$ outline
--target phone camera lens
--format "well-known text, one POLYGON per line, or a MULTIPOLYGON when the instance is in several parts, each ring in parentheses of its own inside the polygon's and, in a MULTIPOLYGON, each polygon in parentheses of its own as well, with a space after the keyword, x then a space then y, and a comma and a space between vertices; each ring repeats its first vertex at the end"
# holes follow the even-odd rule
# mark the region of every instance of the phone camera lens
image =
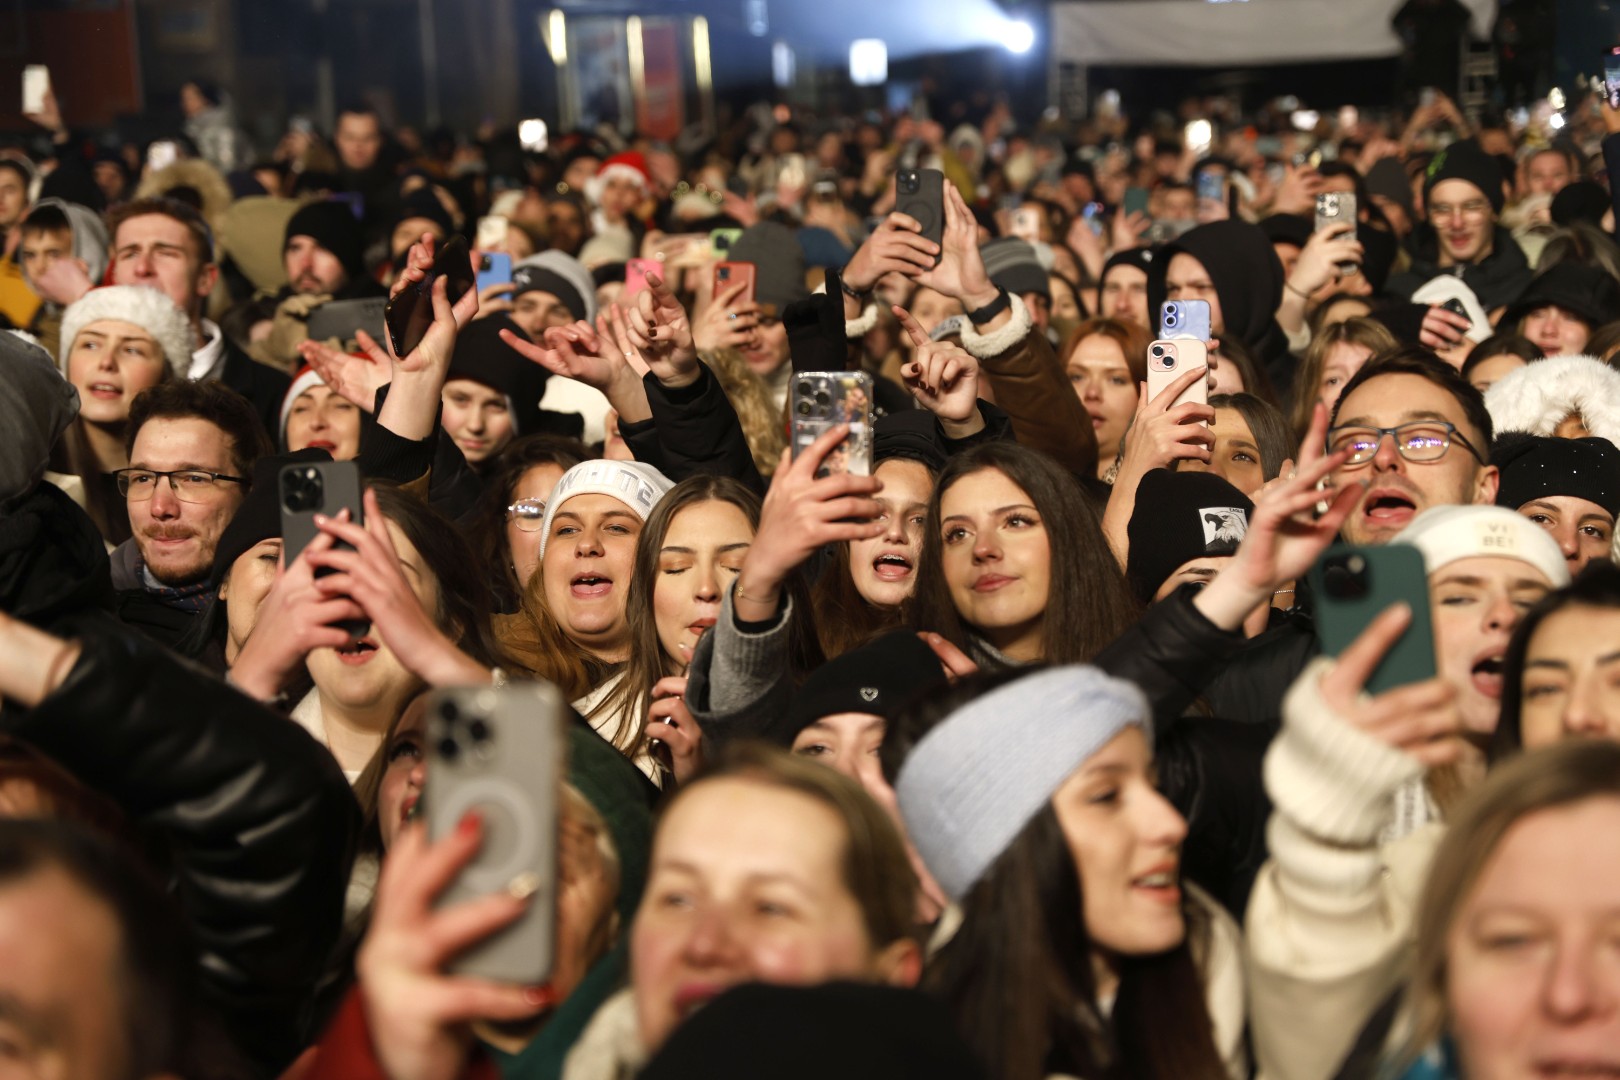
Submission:
POLYGON ((454 738, 448 737, 440 740, 438 746, 439 756, 446 761, 453 761, 460 755, 460 746, 454 738))
POLYGON ((801 416, 807 417, 811 415, 813 407, 810 401, 802 399, 797 402, 797 413, 801 416))
POLYGON ((830 407, 831 403, 830 395, 824 390, 818 390, 815 394, 815 402, 818 407, 822 409, 826 409, 830 407))
POLYGON ((808 397, 814 392, 815 388, 814 383, 807 381, 801 381, 798 385, 797 390, 798 394, 803 397, 808 397))
POLYGON ((1165 350, 1162 346, 1154 346, 1151 350, 1152 355, 1156 358, 1163 358, 1165 350))
POLYGON ((490 730, 487 723, 482 719, 472 719, 467 726, 468 733, 475 742, 483 742, 488 740, 490 736, 490 730))
POLYGON ((448 724, 454 724, 460 719, 460 712, 454 701, 446 701, 440 707, 439 712, 443 721, 448 724))

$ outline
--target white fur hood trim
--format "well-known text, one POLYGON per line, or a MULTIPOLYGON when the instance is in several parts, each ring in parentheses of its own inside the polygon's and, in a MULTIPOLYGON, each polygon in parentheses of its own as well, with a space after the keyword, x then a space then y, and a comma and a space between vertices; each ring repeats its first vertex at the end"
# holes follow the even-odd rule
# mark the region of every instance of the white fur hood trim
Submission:
POLYGON ((1484 398, 1496 432, 1519 431, 1545 436, 1552 436, 1559 423, 1572 412, 1580 413, 1589 432, 1620 445, 1620 372, 1590 356, 1565 355, 1533 362, 1504 376, 1490 387, 1484 398))
POLYGON ((992 359, 1010 351, 1021 343, 1032 330, 1033 320, 1026 304, 1018 294, 1009 294, 1011 305, 1011 319, 997 330, 982 334, 968 321, 962 328, 962 346, 971 354, 981 360, 992 359))

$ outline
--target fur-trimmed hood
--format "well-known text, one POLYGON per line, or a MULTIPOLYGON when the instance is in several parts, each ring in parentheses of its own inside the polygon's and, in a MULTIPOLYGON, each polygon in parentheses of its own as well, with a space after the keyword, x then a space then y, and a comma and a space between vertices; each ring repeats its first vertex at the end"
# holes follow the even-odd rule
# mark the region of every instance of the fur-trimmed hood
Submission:
POLYGON ((1484 397, 1495 431, 1519 431, 1551 437, 1561 422, 1574 411, 1580 414, 1588 431, 1620 446, 1620 372, 1590 356, 1564 355, 1533 362, 1508 374, 1491 386, 1484 397))

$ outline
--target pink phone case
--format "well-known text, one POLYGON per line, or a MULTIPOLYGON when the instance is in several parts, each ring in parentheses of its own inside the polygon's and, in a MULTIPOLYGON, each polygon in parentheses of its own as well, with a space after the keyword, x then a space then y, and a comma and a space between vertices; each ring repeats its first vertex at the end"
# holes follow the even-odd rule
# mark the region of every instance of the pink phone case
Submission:
MULTIPOLYGON (((1147 380, 1149 400, 1154 400, 1172 383, 1192 368, 1208 368, 1207 346, 1201 341, 1179 338, 1172 340, 1155 340, 1148 349, 1147 380)), ((1206 378, 1197 380, 1177 397, 1172 405, 1179 405, 1191 402, 1208 405, 1208 386, 1206 378)))

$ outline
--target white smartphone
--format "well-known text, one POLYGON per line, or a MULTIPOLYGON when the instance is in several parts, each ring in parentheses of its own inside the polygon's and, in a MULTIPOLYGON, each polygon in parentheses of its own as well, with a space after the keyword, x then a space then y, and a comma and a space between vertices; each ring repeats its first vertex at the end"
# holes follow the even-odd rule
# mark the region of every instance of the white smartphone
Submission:
MULTIPOLYGON (((1171 384, 1188 371, 1197 368, 1208 368, 1207 346, 1204 341, 1186 338, 1178 338, 1173 340, 1163 339, 1152 341, 1148 351, 1147 376, 1148 398, 1153 401, 1171 384)), ((1173 406, 1192 402, 1208 405, 1208 378, 1198 379, 1175 399, 1173 406)))
POLYGON ((45 101, 51 86, 49 71, 46 65, 30 64, 25 66, 23 74, 22 103, 22 112, 26 115, 37 115, 43 113, 45 106, 45 101))

